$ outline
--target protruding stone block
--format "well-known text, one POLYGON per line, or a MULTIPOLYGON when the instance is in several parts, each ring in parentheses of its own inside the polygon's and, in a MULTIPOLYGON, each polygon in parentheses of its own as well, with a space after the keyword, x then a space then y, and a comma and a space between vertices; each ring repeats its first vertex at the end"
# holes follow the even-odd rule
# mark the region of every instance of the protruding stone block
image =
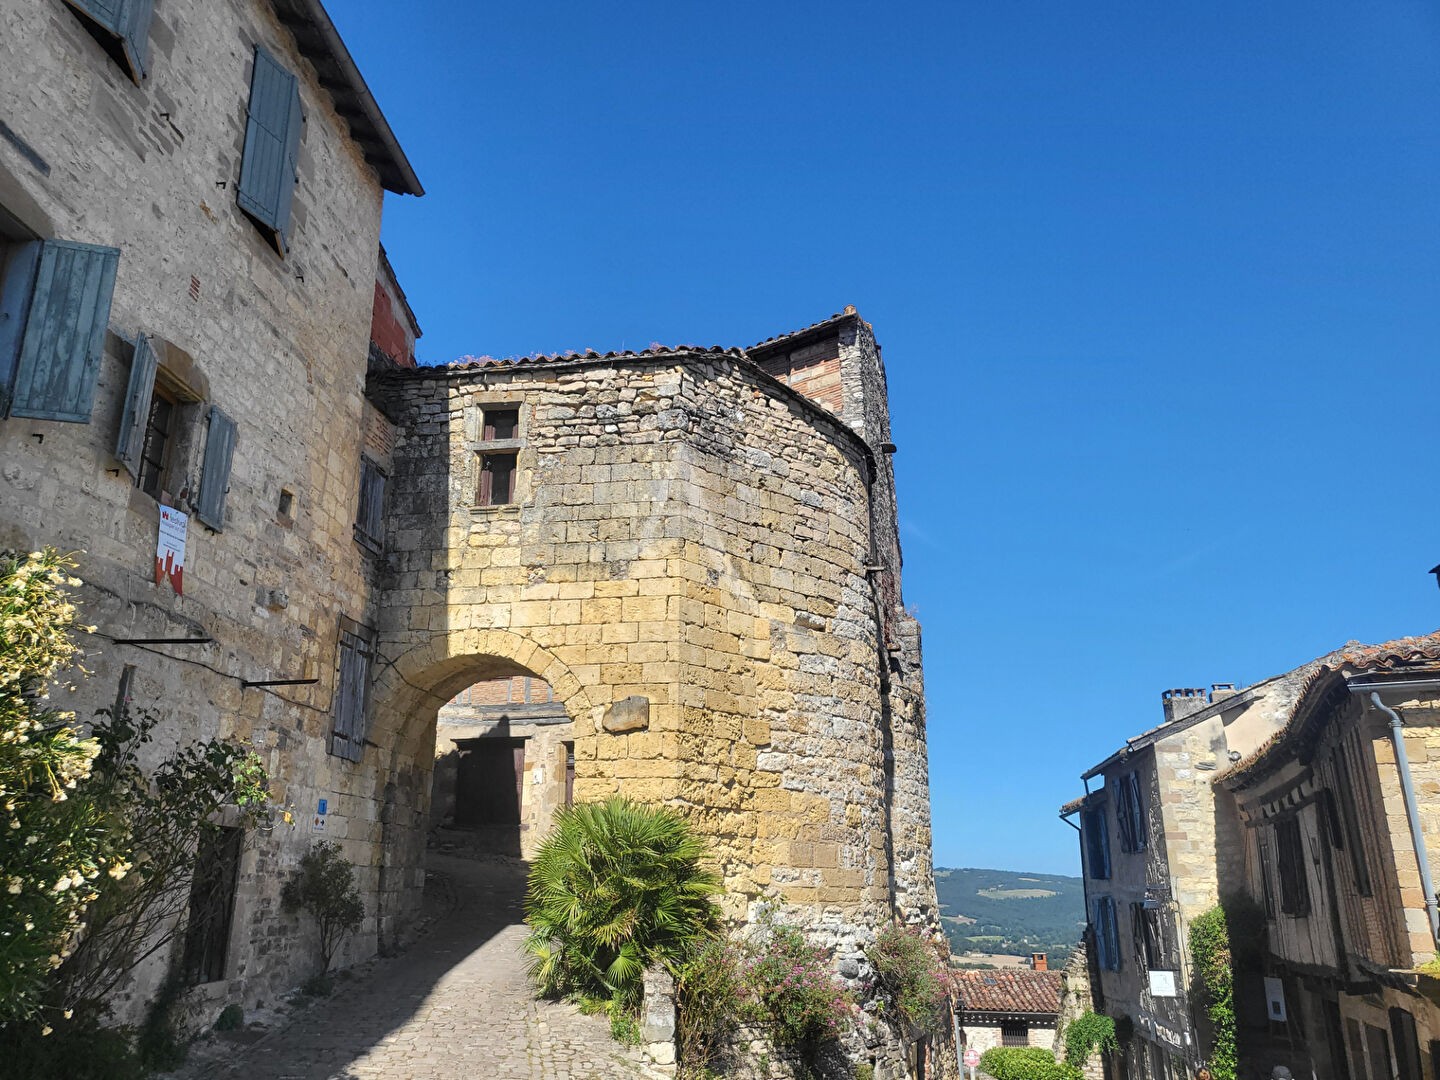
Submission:
POLYGON ((614 703, 606 708, 602 722, 604 729, 612 733, 623 733, 648 729, 650 716, 650 702, 648 696, 632 695, 614 703))

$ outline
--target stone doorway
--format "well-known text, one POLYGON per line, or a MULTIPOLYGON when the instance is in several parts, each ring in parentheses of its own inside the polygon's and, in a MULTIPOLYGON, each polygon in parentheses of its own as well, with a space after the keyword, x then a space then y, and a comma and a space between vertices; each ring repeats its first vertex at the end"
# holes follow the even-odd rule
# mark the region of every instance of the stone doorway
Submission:
POLYGON ((529 674, 483 680, 465 688, 440 709, 436 724, 435 768, 430 817, 431 836, 438 845, 525 858, 531 857, 549 828, 554 812, 573 799, 573 723, 547 682, 529 674))

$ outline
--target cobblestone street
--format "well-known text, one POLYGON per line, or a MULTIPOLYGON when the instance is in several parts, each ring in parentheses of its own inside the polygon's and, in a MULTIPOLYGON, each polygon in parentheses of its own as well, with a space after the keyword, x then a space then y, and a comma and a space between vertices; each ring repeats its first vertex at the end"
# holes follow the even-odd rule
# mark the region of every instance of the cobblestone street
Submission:
POLYGON ((635 1054, 611 1040, 605 1019, 585 1016, 569 1005, 534 1000, 528 990, 519 946, 525 934, 520 904, 524 873, 519 863, 474 860, 431 854, 425 904, 432 927, 399 955, 364 966, 354 979, 337 980, 335 995, 295 1014, 284 1024, 243 1048, 222 1037, 196 1054, 200 1059, 180 1074, 186 1080, 216 1080, 233 1077, 273 1080, 581 1080, 648 1075, 635 1054))

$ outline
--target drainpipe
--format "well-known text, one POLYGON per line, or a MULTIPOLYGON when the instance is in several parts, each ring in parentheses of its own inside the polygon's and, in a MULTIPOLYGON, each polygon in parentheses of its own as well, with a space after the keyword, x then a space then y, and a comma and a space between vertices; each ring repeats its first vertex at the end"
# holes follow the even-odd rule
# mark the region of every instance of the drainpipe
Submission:
POLYGON ((1369 696, 1372 704, 1389 717, 1395 756, 1401 782, 1404 801, 1418 864, 1428 919, 1432 930, 1432 939, 1440 945, 1440 908, 1438 908, 1431 872, 1403 735, 1403 723, 1399 713, 1383 704, 1378 692, 1372 690, 1369 696))

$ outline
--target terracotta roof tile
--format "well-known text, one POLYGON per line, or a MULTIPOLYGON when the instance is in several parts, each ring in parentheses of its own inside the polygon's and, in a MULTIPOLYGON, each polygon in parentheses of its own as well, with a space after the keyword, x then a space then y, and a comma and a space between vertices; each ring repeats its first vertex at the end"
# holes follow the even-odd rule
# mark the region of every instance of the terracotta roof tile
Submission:
POLYGON ((834 324, 849 318, 859 318, 854 306, 849 306, 844 310, 818 322, 802 328, 768 338, 749 347, 748 351, 768 348, 788 340, 834 324))
POLYGON ((1392 671, 1405 666, 1440 661, 1440 629, 1429 634, 1402 638, 1379 644, 1365 644, 1353 641, 1297 670, 1296 674, 1304 673, 1305 677, 1286 714, 1281 728, 1244 759, 1217 777, 1213 783, 1238 780, 1260 765, 1273 749, 1290 738, 1293 733, 1295 721, 1312 690, 1336 673, 1346 669, 1357 672, 1392 671))
POLYGON ((1003 970, 957 971, 954 975, 963 1012, 999 1012, 1053 1015, 1059 1012, 1062 993, 1061 971, 1003 970))

